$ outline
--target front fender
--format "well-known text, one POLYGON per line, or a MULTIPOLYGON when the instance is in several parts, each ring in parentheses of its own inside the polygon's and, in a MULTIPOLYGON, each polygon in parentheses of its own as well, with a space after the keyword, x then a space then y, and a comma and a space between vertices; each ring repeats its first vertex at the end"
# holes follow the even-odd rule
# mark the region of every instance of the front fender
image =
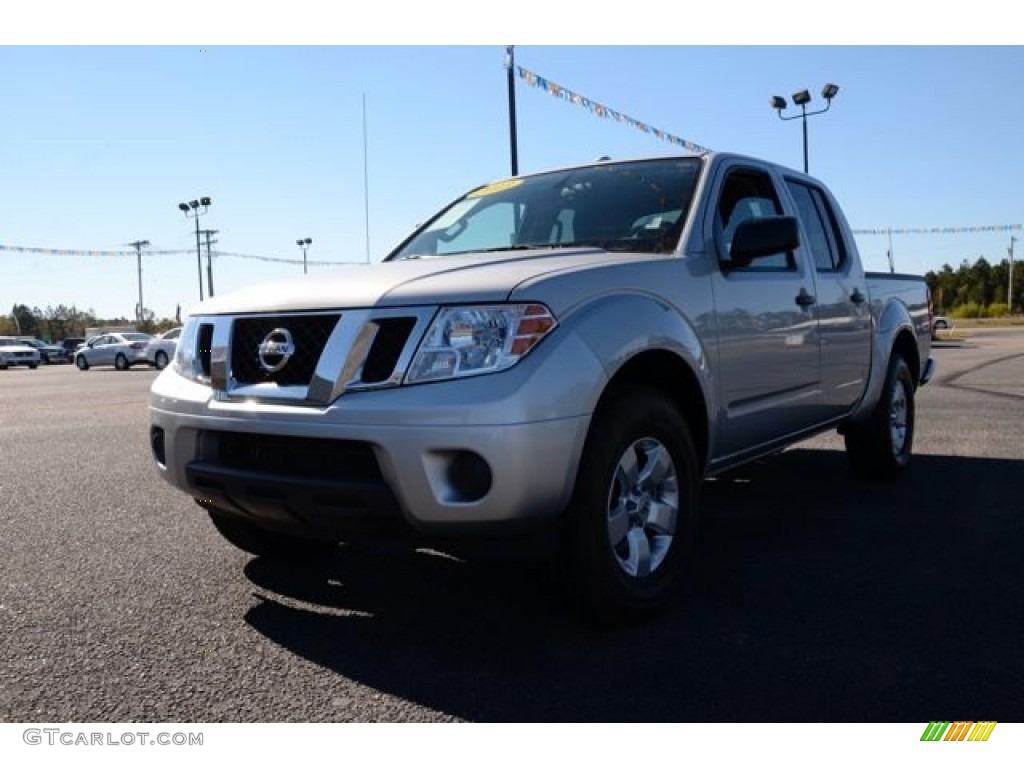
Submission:
POLYGON ((707 417, 714 412, 714 385, 708 353, 700 335, 690 320, 669 303, 652 294, 632 293, 623 295, 606 295, 576 309, 566 320, 566 326, 590 349, 605 370, 605 380, 592 389, 586 411, 593 412, 609 380, 636 356, 654 350, 675 354, 693 372, 708 410, 707 417))

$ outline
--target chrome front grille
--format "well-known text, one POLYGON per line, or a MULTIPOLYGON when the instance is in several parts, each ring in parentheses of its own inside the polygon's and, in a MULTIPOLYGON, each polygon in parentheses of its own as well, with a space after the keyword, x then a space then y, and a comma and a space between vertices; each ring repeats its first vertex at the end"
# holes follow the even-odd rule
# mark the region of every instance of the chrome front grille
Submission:
POLYGON ((432 306, 400 309, 348 310, 332 312, 199 317, 195 339, 198 367, 214 389, 216 399, 227 402, 238 400, 280 402, 319 406, 330 404, 345 392, 389 387, 400 384, 420 338, 435 313, 432 306), (275 345, 282 338, 289 342, 287 360, 275 345))
POLYGON ((278 315, 235 318, 231 336, 230 361, 232 378, 240 385, 256 384, 272 382, 280 386, 308 386, 311 380, 325 346, 339 319, 340 314, 318 314, 314 315, 278 315), (277 329, 285 329, 290 333, 294 343, 294 354, 283 367, 275 371, 266 370, 260 362, 260 346, 269 335, 277 329))

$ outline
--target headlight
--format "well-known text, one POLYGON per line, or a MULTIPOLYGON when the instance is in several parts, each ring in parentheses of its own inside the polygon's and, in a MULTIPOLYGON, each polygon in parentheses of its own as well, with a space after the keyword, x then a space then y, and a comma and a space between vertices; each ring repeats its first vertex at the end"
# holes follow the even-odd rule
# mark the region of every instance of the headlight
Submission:
POLYGON ((198 381, 203 377, 198 357, 197 340, 199 323, 197 318, 186 318, 175 353, 173 367, 178 374, 193 381, 198 381))
POLYGON ((536 304, 454 307, 442 308, 426 333, 406 375, 406 384, 485 374, 507 369, 523 357, 552 330, 557 326, 557 322, 545 306, 536 304))

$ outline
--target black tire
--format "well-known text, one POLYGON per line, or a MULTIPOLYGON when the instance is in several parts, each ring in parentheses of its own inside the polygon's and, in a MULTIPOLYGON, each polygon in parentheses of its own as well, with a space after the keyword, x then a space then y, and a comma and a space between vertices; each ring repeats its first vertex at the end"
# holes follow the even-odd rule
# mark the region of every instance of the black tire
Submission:
POLYGON ((915 423, 915 380, 907 363, 901 355, 895 353, 890 360, 884 385, 877 405, 871 415, 864 423, 847 425, 844 435, 847 454, 856 473, 865 480, 882 481, 895 479, 907 469, 911 458, 915 423))
POLYGON ((166 366, 168 362, 168 357, 166 353, 161 350, 156 353, 155 358, 155 366, 157 370, 163 370, 166 366))
POLYGON ((82 371, 88 370, 89 364, 85 356, 80 354, 75 357, 75 362, 77 367, 82 371))
POLYGON ((935 322, 934 327, 937 329, 943 330, 948 328, 948 323, 943 320, 939 320, 935 322))
POLYGON ((207 511, 215 527, 224 538, 236 547, 251 554, 271 559, 288 560, 297 560, 328 557, 337 550, 337 542, 333 540, 309 538, 283 533, 259 527, 247 521, 201 502, 197 502, 207 511))
POLYGON ((36 364, 29 364, 28 366, 30 370, 34 370, 39 366, 36 364))
POLYGON ((118 353, 115 358, 114 365, 115 368, 120 371, 128 370, 130 366, 127 359, 125 355, 118 353))
POLYGON ((586 441, 566 522, 559 563, 567 570, 564 575, 584 615, 603 624, 622 624, 650 617, 665 607, 683 576, 695 536, 701 475, 687 422, 672 402, 658 390, 638 387, 625 390, 608 400, 595 416, 586 441), (657 464, 663 471, 649 472, 657 464))

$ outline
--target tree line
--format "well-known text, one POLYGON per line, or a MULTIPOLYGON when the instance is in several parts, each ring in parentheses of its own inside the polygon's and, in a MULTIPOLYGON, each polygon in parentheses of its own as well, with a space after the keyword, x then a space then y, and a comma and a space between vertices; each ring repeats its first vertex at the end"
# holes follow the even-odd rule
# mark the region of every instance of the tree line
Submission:
MULTIPOLYGON (((936 313, 950 315, 958 318, 981 317, 1001 317, 1010 314, 1010 303, 1008 299, 1010 263, 1007 258, 994 265, 980 256, 972 265, 965 259, 956 270, 946 263, 940 270, 926 272, 925 279, 931 290, 936 313)), ((1024 270, 1014 268, 1012 308, 1015 314, 1020 313, 1024 296, 1024 270)))
POLYGON ((100 318, 91 310, 80 310, 75 306, 59 305, 55 307, 49 306, 44 310, 22 304, 15 304, 10 313, 0 317, 0 336, 22 336, 39 338, 49 342, 56 342, 66 338, 85 337, 87 328, 109 326, 132 326, 145 333, 159 333, 181 323, 174 318, 156 319, 152 310, 145 310, 142 321, 126 318, 100 318))

